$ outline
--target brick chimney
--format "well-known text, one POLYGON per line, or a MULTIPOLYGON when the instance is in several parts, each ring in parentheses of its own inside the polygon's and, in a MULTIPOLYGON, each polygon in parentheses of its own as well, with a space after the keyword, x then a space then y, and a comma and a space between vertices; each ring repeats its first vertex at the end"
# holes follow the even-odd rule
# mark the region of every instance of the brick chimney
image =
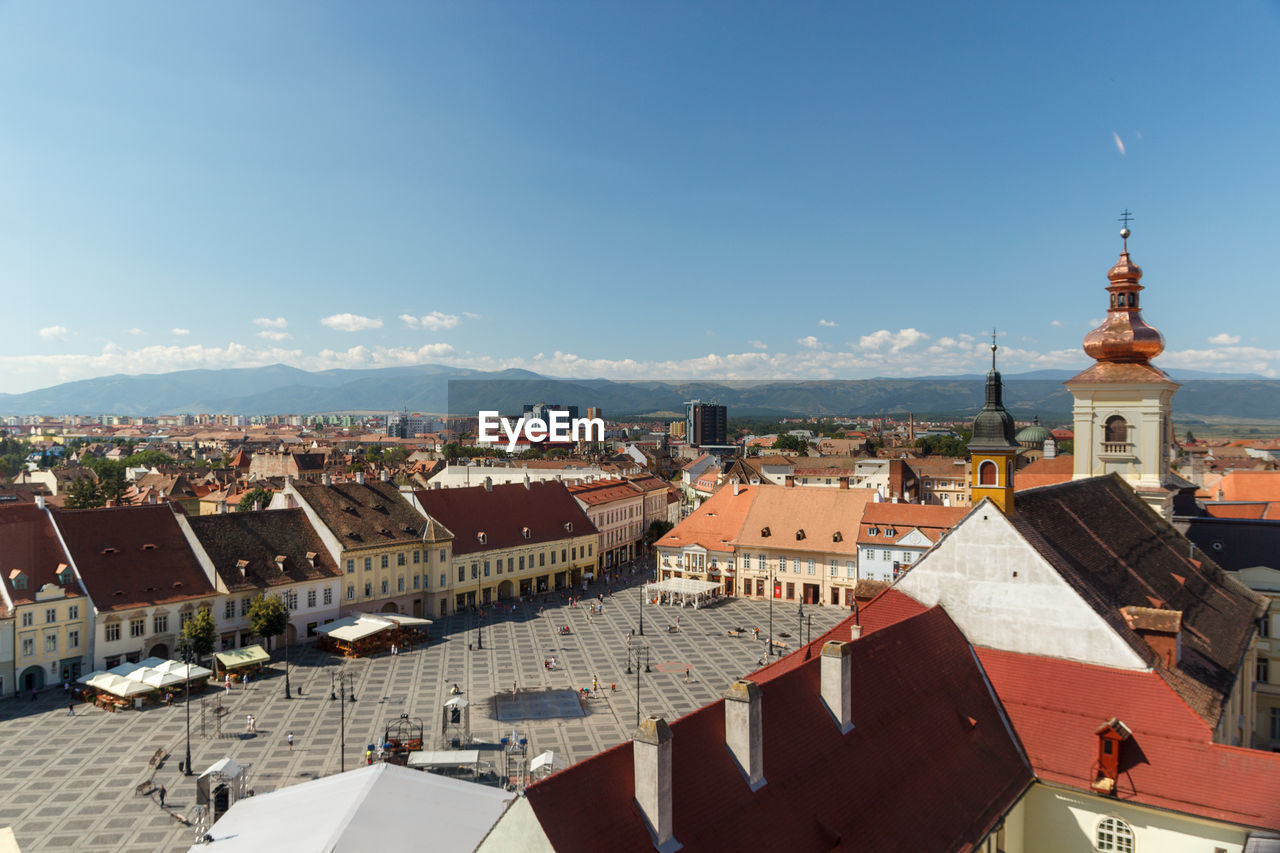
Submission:
POLYGON ((674 839, 673 826, 672 785, 672 733, 664 718, 658 716, 651 716, 641 722, 633 737, 633 755, 635 798, 658 850, 667 853, 680 849, 682 845, 674 839))
POLYGON ((764 786, 762 728, 761 693, 757 683, 739 679, 731 685, 724 695, 726 745, 751 789, 755 791, 764 786))
POLYGON ((784 478, 784 485, 788 487, 793 487, 795 484, 795 480, 794 475, 788 474, 784 478))
POLYGON ((842 734, 852 730, 852 642, 829 641, 824 646, 821 653, 820 668, 820 692, 821 698, 839 726, 842 734))

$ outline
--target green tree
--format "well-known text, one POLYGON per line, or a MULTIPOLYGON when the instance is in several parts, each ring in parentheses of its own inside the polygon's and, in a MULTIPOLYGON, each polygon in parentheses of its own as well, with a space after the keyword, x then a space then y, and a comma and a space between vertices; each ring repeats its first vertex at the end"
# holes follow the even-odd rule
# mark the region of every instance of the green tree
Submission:
POLYGON ((1187 430, 1185 435, 1185 439, 1186 443, 1191 443, 1195 441, 1195 436, 1191 430, 1187 430))
POLYGON ((64 506, 69 509, 81 509, 101 507, 105 505, 105 499, 95 480, 91 477, 83 477, 71 482, 68 488, 64 506))
POLYGON ((285 630, 288 623, 289 612, 280 598, 274 596, 270 597, 259 595, 250 602, 248 616, 252 633, 262 638, 269 644, 270 638, 282 634, 285 630))
POLYGON ((187 621, 182 630, 182 637, 191 644, 191 648, 197 656, 202 657, 213 652, 217 636, 217 630, 211 610, 205 606, 196 611, 192 618, 187 621))
POLYGON ((98 488, 105 500, 118 501, 127 489, 128 485, 125 474, 125 467, 123 463, 112 461, 104 461, 95 471, 98 476, 98 488))
POLYGON ((243 512, 252 510, 255 503, 260 503, 260 506, 265 509, 269 504, 273 496, 272 492, 260 486, 258 486, 243 496, 237 506, 237 510, 243 512))
POLYGON ((923 456, 939 456, 959 458, 965 458, 969 455, 966 443, 958 437, 947 435, 936 435, 919 438, 914 445, 921 451, 923 456))
POLYGON ((644 536, 644 540, 647 545, 651 546, 668 533, 674 526, 668 521, 659 519, 651 522, 644 536))
POLYGON ((1072 439, 1068 439, 1058 443, 1058 455, 1072 455, 1074 451, 1074 443, 1072 439))
POLYGON ((131 455, 124 460, 124 464, 129 467, 151 467, 173 463, 173 457, 163 451, 156 449, 146 449, 131 455))
POLYGON ((447 442, 442 449, 442 455, 447 462, 457 461, 456 460, 459 456, 459 445, 455 442, 447 442))
POLYGON ((788 433, 778 434, 774 444, 774 448, 783 451, 790 451, 802 455, 807 455, 809 448, 809 444, 807 440, 800 437, 788 433))

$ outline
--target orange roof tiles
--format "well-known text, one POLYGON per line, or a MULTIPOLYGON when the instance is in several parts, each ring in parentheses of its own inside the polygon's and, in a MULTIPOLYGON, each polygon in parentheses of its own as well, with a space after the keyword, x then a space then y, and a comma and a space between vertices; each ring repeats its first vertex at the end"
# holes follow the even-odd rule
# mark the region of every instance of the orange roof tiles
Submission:
POLYGON ((737 541, 739 548, 790 549, 856 555, 858 522, 870 505, 876 493, 875 489, 775 488, 762 489, 752 505, 737 541), (770 531, 768 537, 762 534, 766 528, 770 531))
POLYGON ((1034 461, 1014 474, 1015 490, 1035 488, 1070 481, 1073 475, 1073 457, 1069 455, 1062 455, 1049 458, 1042 458, 1034 461))
POLYGON ((768 490, 758 486, 740 485, 735 496, 733 488, 723 488, 704 501, 699 508, 656 543, 658 547, 682 547, 688 545, 699 545, 709 550, 730 553, 735 550, 731 543, 738 537, 751 505, 758 495, 768 490))

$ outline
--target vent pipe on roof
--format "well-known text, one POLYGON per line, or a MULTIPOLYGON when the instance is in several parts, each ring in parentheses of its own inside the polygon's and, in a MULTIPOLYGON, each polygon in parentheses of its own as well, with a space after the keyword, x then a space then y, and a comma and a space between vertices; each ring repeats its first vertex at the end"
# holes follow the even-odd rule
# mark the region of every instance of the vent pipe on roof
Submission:
POLYGON ((656 846, 661 851, 673 851, 682 846, 675 840, 673 830, 672 779, 672 733, 666 721, 660 716, 651 716, 643 721, 633 736, 633 755, 635 798, 656 846))
POLYGON ((831 641, 825 644, 821 652, 820 671, 820 694, 822 700, 840 727, 842 735, 853 729, 851 702, 852 682, 852 643, 831 641))
POLYGON ((724 695, 726 745, 753 792, 766 784, 763 774, 763 759, 761 694, 759 684, 739 679, 731 685, 724 695))

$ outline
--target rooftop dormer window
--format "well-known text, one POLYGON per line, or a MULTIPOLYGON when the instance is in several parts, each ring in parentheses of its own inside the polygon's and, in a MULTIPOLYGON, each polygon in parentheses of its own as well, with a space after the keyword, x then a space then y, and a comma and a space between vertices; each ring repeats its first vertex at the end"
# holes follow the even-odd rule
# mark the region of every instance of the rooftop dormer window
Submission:
POLYGON ((476 534, 477 541, 481 544, 487 544, 487 534, 482 531, 476 534))
POLYGON ((9 574, 10 582, 15 590, 25 590, 27 587, 27 576, 20 570, 15 569, 9 574))
POLYGON ((878 536, 880 532, 878 527, 873 526, 868 529, 868 536, 878 536))
POLYGON ((770 527, 766 526, 761 529, 760 534, 762 538, 767 538, 771 536, 771 532, 770 527))
POLYGON ((522 537, 527 540, 531 538, 531 531, 529 527, 526 526, 522 528, 522 537))
POLYGON ((796 530, 795 537, 797 541, 805 539, 806 534, 803 528, 796 530))

